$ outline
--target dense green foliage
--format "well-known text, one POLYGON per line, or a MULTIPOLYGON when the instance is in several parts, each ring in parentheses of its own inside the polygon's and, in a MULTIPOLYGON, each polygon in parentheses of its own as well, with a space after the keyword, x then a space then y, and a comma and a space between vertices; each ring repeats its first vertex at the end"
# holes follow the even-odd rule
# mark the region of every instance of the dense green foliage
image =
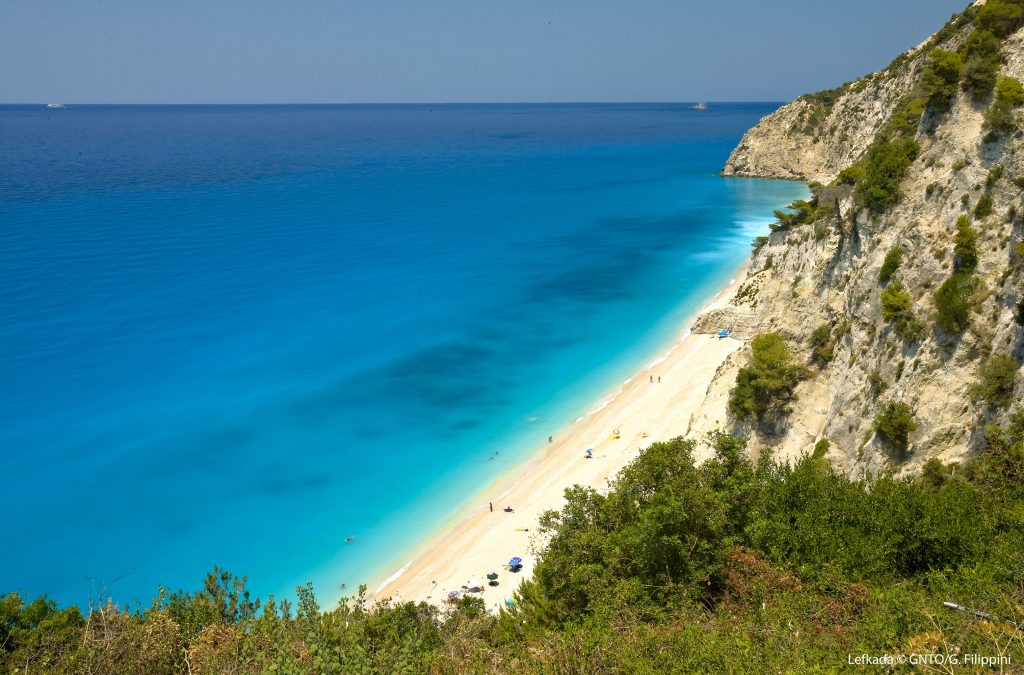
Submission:
POLYGON ((977 242, 980 234, 973 228, 969 217, 961 214, 956 223, 957 232, 954 238, 954 271, 961 272, 972 272, 976 270, 978 263, 978 257, 977 242))
POLYGON ((984 120, 985 127, 992 135, 997 136, 1011 132, 1019 126, 1018 119, 1013 110, 1024 103, 1024 87, 1017 79, 1010 77, 1000 77, 995 87, 995 96, 993 102, 986 112, 984 120))
POLYGON ((852 185, 863 179, 865 171, 862 164, 854 164, 841 170, 837 176, 837 183, 852 185))
POLYGON ((1011 404, 1017 376, 1020 365, 1013 357, 1001 354, 992 356, 979 366, 978 381, 972 388, 972 394, 977 398, 997 407, 1005 407, 1011 404))
POLYGON ((1024 3, 1019 0, 987 0, 987 2, 979 8, 974 20, 976 26, 991 33, 1000 38, 1006 37, 1024 25, 1024 3))
POLYGON ((895 330, 899 336, 908 341, 921 339, 924 335, 925 329, 924 324, 915 317, 913 310, 913 301, 909 293, 905 291, 901 284, 894 282, 880 293, 880 297, 883 319, 888 322, 892 322, 895 330))
POLYGON ((729 410, 739 419, 765 422, 788 413, 790 404, 795 400, 794 390, 799 381, 806 375, 806 368, 795 363, 784 339, 776 333, 768 333, 757 336, 751 342, 752 355, 749 365, 741 368, 737 375, 736 384, 729 399, 729 410))
POLYGON ((879 283, 886 283, 891 280, 896 271, 900 266, 902 262, 902 248, 898 245, 894 245, 887 253, 885 257, 879 273, 879 283))
POLYGON ((956 95, 962 69, 964 64, 963 57, 958 53, 936 48, 931 51, 928 62, 923 72, 920 85, 922 90, 922 94, 927 100, 927 105, 936 112, 942 112, 948 110, 952 98, 956 95))
POLYGON ((857 182, 854 194, 859 203, 874 210, 882 210, 896 203, 900 196, 899 185, 919 151, 918 143, 912 138, 883 138, 870 145, 862 165, 863 177, 857 182))
POLYGON ((912 410, 907 404, 900 402, 888 402, 877 413, 874 422, 874 428, 885 440, 899 450, 904 451, 908 448, 910 435, 917 427, 912 410))
POLYGON ((964 65, 962 71, 963 88, 969 93, 974 100, 983 100, 991 94, 995 86, 998 71, 1000 64, 1000 40, 992 32, 982 29, 976 29, 970 35, 961 48, 964 56, 964 65))
POLYGON ((935 321, 938 326, 948 333, 954 334, 962 332, 969 324, 971 311, 982 286, 980 280, 967 272, 956 272, 945 281, 934 294, 934 300, 936 308, 935 321))
POLYGON ((848 653, 950 653, 1007 654, 1013 663, 1024 662, 1024 638, 1011 622, 1024 621, 1024 587, 1020 583, 1021 552, 1024 548, 1024 414, 1017 413, 1007 426, 986 429, 987 451, 970 465, 957 467, 930 460, 921 479, 853 480, 833 472, 824 458, 828 441, 820 441, 813 455, 793 463, 775 462, 767 451, 755 463, 746 458, 743 442, 728 436, 709 438, 714 457, 699 466, 694 459, 697 443, 680 439, 652 445, 614 480, 607 495, 582 486, 568 490, 565 507, 542 517, 542 529, 551 538, 532 579, 522 585, 516 608, 494 617, 482 611, 480 600, 461 600, 440 611, 422 603, 387 604, 365 610, 359 596, 323 612, 309 587, 300 588, 294 605, 267 600, 258 613, 244 591, 244 581, 222 573, 212 575, 200 592, 159 596, 150 606, 131 612, 112 603, 84 618, 76 608, 61 609, 42 599, 27 604, 13 594, 0 599, 0 672, 105 673, 253 673, 684 672, 838 672, 848 670, 848 653), (942 607, 945 600, 991 613, 991 621, 942 607))

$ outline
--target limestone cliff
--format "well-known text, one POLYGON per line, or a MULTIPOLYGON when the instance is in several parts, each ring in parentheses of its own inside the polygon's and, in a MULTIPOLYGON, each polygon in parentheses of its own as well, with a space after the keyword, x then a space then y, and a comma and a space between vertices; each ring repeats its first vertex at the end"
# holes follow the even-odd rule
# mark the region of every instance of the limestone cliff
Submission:
MULTIPOLYGON (((690 427, 693 435, 720 428, 751 436, 752 448, 771 446, 786 456, 807 452, 823 437, 830 441, 829 457, 836 467, 854 476, 889 469, 902 473, 917 471, 931 457, 953 462, 983 448, 986 425, 1004 420, 1024 395, 1019 367, 1024 351, 1022 284, 1024 277, 1024 222, 1021 198, 1024 185, 1024 138, 1019 117, 1010 128, 996 131, 984 122, 996 95, 965 91, 962 78, 945 98, 936 94, 929 63, 941 57, 934 48, 956 53, 979 27, 976 3, 925 43, 901 56, 886 69, 832 91, 800 98, 766 117, 745 135, 723 170, 723 174, 811 180, 816 205, 827 205, 801 222, 781 223, 753 254, 748 278, 729 309, 699 318, 695 332, 712 332, 731 325, 741 339, 769 331, 780 333, 811 374, 796 387, 797 400, 789 414, 755 424, 731 415, 727 403, 738 372, 750 360, 750 346, 739 351, 720 369, 690 427), (978 238, 969 323, 963 331, 943 329, 937 319, 936 291, 964 262, 953 255, 958 219, 967 215, 978 238), (896 136, 914 142, 914 157, 896 182, 899 196, 893 203, 866 205, 865 179, 856 172, 836 181, 843 168, 870 165, 870 149, 896 136), (978 393, 979 368, 995 354, 1015 358, 1011 404, 994 405, 978 393), (893 400, 909 405, 916 423, 907 448, 897 448, 874 428, 877 411, 893 400), (906 329, 883 316, 881 293, 897 283, 912 301, 906 329), (890 281, 879 281, 883 260, 897 246, 903 258, 890 281), (812 340, 826 337, 831 359, 812 359, 812 340)), ((999 37, 998 75, 1024 80, 1024 28, 1017 26, 999 37)), ((1020 101, 1011 100, 1012 114, 1018 114, 1020 101)))

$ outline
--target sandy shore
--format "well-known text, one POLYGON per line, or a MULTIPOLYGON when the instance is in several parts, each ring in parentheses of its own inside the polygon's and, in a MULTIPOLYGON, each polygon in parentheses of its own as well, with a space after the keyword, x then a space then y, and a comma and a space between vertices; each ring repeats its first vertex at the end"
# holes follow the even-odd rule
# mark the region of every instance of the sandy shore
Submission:
MULTIPOLYGON (((541 513, 562 507, 565 489, 575 484, 605 489, 609 479, 637 456, 641 448, 657 440, 666 440, 686 433, 692 413, 699 407, 716 370, 730 354, 742 346, 739 340, 687 333, 692 316, 682 337, 666 353, 635 374, 608 405, 574 422, 554 437, 554 442, 540 449, 529 464, 496 481, 480 494, 479 506, 463 520, 423 546, 405 567, 375 588, 374 598, 384 599, 440 602, 475 577, 484 583, 484 592, 472 594, 484 598, 490 610, 499 607, 532 572, 538 540, 535 526, 541 513), (523 570, 514 574, 502 565, 516 555, 524 559, 523 570), (499 573, 498 587, 487 586, 486 573, 499 573), (583 458, 587 448, 593 448, 593 459, 583 458), (502 510, 508 505, 515 510, 510 513, 502 510), (487 506, 493 501, 493 513, 487 506)), ((745 266, 705 310, 728 303, 745 277, 745 266)))

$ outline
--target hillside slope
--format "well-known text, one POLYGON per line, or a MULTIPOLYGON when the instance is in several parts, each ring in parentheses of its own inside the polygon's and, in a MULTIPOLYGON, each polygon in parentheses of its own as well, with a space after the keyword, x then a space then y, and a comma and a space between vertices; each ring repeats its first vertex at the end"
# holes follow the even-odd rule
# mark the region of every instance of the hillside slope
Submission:
POLYGON ((723 428, 751 438, 751 448, 771 446, 786 457, 806 453, 820 438, 829 440, 832 464, 853 476, 892 468, 899 473, 917 472, 930 457, 954 462, 983 448, 986 424, 1002 424, 1024 394, 1020 375, 1024 314, 1021 296, 1024 228, 1019 214, 1024 176, 1024 139, 1018 114, 1024 99, 1018 83, 1024 76, 1024 17, 999 15, 1004 3, 971 6, 923 44, 896 59, 889 67, 838 89, 802 97, 766 117, 745 135, 724 167, 723 174, 809 180, 816 197, 793 217, 783 213, 769 238, 756 242, 749 277, 732 308, 699 318, 697 332, 714 332, 725 326, 741 326, 741 338, 770 331, 779 333, 809 372, 796 388, 796 403, 762 419, 741 419, 727 406, 739 370, 750 363, 750 346, 736 353, 717 375, 702 409, 690 420, 692 434, 723 428), (909 412, 908 438, 876 429, 880 412, 909 412), (879 279, 886 256, 900 260, 890 279, 879 279))

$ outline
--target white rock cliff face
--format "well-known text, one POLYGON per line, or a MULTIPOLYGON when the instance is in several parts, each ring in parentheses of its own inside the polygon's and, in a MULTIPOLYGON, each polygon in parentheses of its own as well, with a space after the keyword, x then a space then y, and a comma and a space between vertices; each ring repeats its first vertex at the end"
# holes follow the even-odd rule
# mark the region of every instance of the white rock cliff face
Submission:
MULTIPOLYGON (((828 438, 832 465, 852 476, 871 475, 886 469, 902 474, 917 472, 929 457, 955 462, 983 447, 983 426, 1003 419, 1007 412, 974 400, 971 391, 980 364, 994 353, 1024 358, 1024 331, 1019 320, 1024 263, 1015 248, 1024 238, 1024 207, 1020 185, 1024 185, 1024 135, 1020 132, 986 143, 982 117, 990 102, 975 103, 961 91, 946 114, 924 118, 916 135, 921 150, 901 184, 901 201, 879 214, 856 206, 850 185, 816 189, 821 200, 835 201, 838 208, 829 218, 774 234, 753 256, 748 279, 728 312, 700 317, 695 332, 712 332, 732 324, 741 339, 772 330, 783 335, 799 360, 810 363, 810 333, 827 324, 838 336, 834 358, 826 365, 810 365, 811 376, 799 385, 792 412, 767 431, 733 419, 727 411, 728 398, 738 371, 749 360, 749 346, 738 352, 719 370, 702 407, 690 421, 691 436, 721 429, 749 436, 754 451, 771 446, 780 457, 792 457, 810 452, 818 439, 828 438), (957 217, 971 212, 985 192, 994 200, 992 214, 973 223, 980 234, 978 275, 986 289, 962 335, 948 335, 934 325, 934 292, 951 273, 957 217), (879 269, 889 248, 901 245, 904 259, 894 277, 913 297, 913 313, 927 327, 922 340, 903 341, 881 315, 879 269), (876 411, 888 401, 904 402, 913 409, 917 423, 907 453, 897 452, 873 429, 876 411), (1002 167, 1002 175, 987 185, 992 167, 1002 167)), ((728 159, 724 175, 787 178, 828 183, 859 159, 921 76, 930 48, 917 47, 888 68, 847 86, 832 105, 801 97, 768 116, 747 133, 728 159)), ((1024 30, 1005 39, 1002 74, 1024 79, 1024 30)), ((939 46, 953 50, 966 36, 969 27, 955 33, 939 46)), ((1024 388, 1018 369, 1014 405, 1019 407, 1024 388)))

